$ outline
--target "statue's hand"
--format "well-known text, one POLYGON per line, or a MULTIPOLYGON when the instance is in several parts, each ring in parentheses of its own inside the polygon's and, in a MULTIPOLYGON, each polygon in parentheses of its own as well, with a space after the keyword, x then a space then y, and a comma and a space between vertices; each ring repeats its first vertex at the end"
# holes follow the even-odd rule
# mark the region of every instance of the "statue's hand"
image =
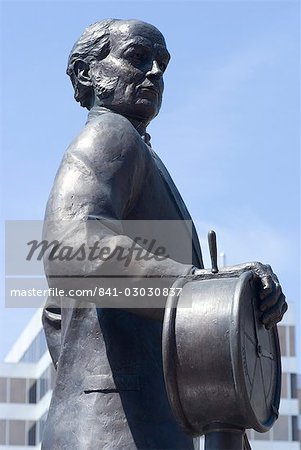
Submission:
POLYGON ((275 325, 278 322, 282 320, 284 314, 287 310, 288 306, 279 281, 276 275, 273 271, 270 265, 265 265, 258 262, 250 263, 251 269, 259 281, 260 290, 259 294, 260 300, 259 308, 262 313, 261 319, 266 328, 268 329, 275 325))
MULTIPOLYGON (((275 325, 278 322, 282 320, 284 314, 287 310, 288 306, 280 284, 270 265, 265 265, 259 262, 253 262, 232 266, 226 266, 220 269, 220 270, 214 277, 219 278, 238 276, 247 271, 252 271, 258 281, 259 289, 259 295, 260 301, 259 308, 262 313, 261 319, 266 328, 268 329, 275 325)), ((203 278, 201 277, 208 278, 210 273, 208 270, 200 269, 195 271, 194 275, 203 278)), ((212 273, 210 277, 212 279, 212 273)))

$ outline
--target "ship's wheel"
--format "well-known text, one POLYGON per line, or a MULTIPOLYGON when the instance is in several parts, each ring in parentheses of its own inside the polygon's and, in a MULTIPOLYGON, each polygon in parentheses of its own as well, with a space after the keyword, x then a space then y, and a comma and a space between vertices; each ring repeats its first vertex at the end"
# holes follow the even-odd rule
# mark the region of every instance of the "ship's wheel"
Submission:
POLYGON ((166 385, 169 398, 174 414, 185 431, 196 437, 217 429, 237 428, 243 430, 251 428, 262 433, 270 429, 278 415, 281 380, 281 364, 277 328, 266 329, 259 318, 261 314, 258 307, 258 289, 252 272, 248 271, 237 277, 204 279, 198 278, 191 281, 182 281, 182 292, 169 298, 165 314, 163 330, 163 359, 166 385))

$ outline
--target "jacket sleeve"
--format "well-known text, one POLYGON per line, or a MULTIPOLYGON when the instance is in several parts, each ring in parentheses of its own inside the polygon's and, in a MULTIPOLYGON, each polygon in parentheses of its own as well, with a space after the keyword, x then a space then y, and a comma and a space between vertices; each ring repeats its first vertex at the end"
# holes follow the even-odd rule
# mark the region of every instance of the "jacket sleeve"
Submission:
MULTIPOLYGON (((169 258, 146 258, 132 259, 128 266, 120 256, 120 249, 130 249, 133 244, 132 238, 124 231, 123 221, 141 193, 144 180, 147 175, 147 150, 139 135, 127 119, 115 114, 105 114, 90 124, 68 150, 56 178, 48 204, 43 236, 50 242, 58 242, 58 251, 54 258, 51 246, 44 256, 44 264, 50 287, 59 287, 66 293, 72 286, 72 293, 85 289, 92 291, 89 298, 83 297, 79 299, 82 305, 87 307, 88 302, 104 307, 105 298, 98 295, 97 286, 101 283, 104 288, 113 287, 112 280, 123 280, 123 285, 129 289, 138 288, 155 279, 160 283, 160 291, 171 286, 177 277, 186 275, 191 269, 191 265, 183 264, 169 258), (94 247, 95 241, 101 242, 100 248, 106 249, 107 254, 105 259, 83 257, 83 253, 85 249, 94 247), (78 249, 77 258, 66 258, 57 256, 62 246, 66 249, 78 249)), ((162 317, 162 309, 155 307, 154 298, 145 298, 119 295, 109 298, 106 306, 123 307, 135 310, 142 309, 138 313, 151 317, 162 317)), ((163 308, 165 299, 156 297, 156 304, 163 308)), ((146 255, 147 250, 135 244, 141 251, 140 256, 146 255)))

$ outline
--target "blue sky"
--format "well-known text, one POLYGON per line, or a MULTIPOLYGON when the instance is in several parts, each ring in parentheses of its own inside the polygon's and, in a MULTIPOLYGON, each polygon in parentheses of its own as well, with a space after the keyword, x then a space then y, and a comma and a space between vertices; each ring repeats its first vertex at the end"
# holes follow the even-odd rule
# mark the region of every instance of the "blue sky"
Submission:
MULTIPOLYGON (((201 239, 205 260, 209 265, 205 233, 212 228, 217 231, 220 251, 225 252, 229 264, 255 260, 270 263, 280 279, 287 297, 298 305, 300 297, 299 224, 300 193, 299 134, 300 107, 299 100, 299 2, 293 1, 171 1, 109 2, 69 1, 1 2, 1 52, 2 56, 1 89, 2 219, 42 219, 46 202, 55 174, 64 151, 85 122, 86 112, 74 101, 71 84, 65 73, 67 57, 74 42, 88 24, 107 17, 142 19, 157 26, 165 36, 172 57, 165 79, 165 94, 161 113, 149 127, 153 146, 168 167, 195 221, 201 239)), ((0 311, 1 344, 0 361, 32 315, 34 310, 4 308, 4 299, 2 295, 0 311)))

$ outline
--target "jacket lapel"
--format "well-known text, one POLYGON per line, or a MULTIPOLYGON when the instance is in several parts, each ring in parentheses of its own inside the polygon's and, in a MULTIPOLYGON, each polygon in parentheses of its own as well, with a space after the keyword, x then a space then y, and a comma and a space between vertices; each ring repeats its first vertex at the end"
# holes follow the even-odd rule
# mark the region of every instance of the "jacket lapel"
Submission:
POLYGON ((198 268, 204 268, 201 250, 196 230, 193 222, 185 204, 181 196, 170 175, 165 166, 158 156, 149 145, 148 147, 153 157, 160 174, 166 186, 170 196, 178 211, 179 218, 185 221, 191 221, 192 226, 192 230, 190 230, 187 224, 187 230, 190 235, 192 231, 192 243, 193 261, 196 261, 198 268))

